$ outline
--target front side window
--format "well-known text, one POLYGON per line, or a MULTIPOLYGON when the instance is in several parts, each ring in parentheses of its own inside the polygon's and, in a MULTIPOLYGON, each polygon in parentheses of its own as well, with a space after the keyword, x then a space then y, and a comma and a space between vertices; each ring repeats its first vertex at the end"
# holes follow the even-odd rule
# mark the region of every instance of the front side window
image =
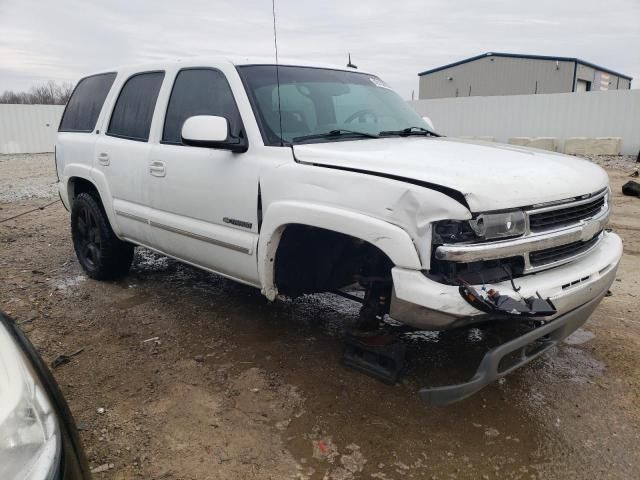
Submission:
POLYGON ((90 132, 94 130, 96 123, 104 102, 113 83, 117 73, 106 73, 91 76, 80 80, 68 102, 61 120, 59 128, 59 132, 90 132))
POLYGON ((158 94, 164 78, 164 72, 149 72, 134 75, 127 80, 121 90, 113 111, 107 132, 107 135, 115 136, 133 140, 144 141, 148 140, 153 115, 158 94))
POLYGON ((289 66, 279 66, 278 73, 280 85, 279 92, 275 65, 251 65, 238 68, 260 126, 265 145, 277 145, 295 143, 336 141, 343 138, 338 136, 321 136, 329 132, 346 130, 358 132, 371 136, 393 132, 399 132, 408 128, 428 128, 420 116, 388 86, 377 77, 363 73, 329 69, 289 66))
POLYGON ((217 70, 204 68, 191 68, 181 70, 176 77, 167 109, 162 139, 162 143, 182 144, 181 130, 184 123, 190 116, 203 115, 221 116, 228 120, 230 136, 235 137, 241 136, 242 126, 240 115, 230 87, 223 73, 217 70))

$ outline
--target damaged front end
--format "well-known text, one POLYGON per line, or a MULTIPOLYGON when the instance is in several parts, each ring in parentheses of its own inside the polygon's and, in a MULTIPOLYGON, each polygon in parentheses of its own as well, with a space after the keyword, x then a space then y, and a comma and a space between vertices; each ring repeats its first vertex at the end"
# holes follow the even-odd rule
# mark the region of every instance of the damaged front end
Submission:
POLYGON ((522 317, 526 318, 537 317, 548 317, 558 313, 550 299, 543 299, 539 294, 526 298, 514 298, 510 296, 501 294, 498 290, 491 289, 485 292, 479 291, 469 285, 463 285, 459 287, 460 293, 472 306, 493 316, 516 317, 522 317))
MULTIPOLYGON (((567 288, 596 278, 598 273, 588 263, 581 262, 600 250, 603 257, 610 260, 607 250, 612 237, 604 231, 610 215, 607 188, 595 193, 547 205, 535 205, 518 209, 476 214, 469 220, 446 220, 433 223, 430 267, 424 274, 431 282, 431 289, 453 292, 443 286, 455 287, 458 293, 473 310, 462 308, 452 309, 446 305, 435 310, 448 310, 451 315, 449 324, 438 322, 433 328, 444 329, 474 323, 481 312, 493 318, 509 315, 516 317, 552 317, 567 310, 558 308, 551 297, 567 288), (541 285, 540 289, 531 289, 532 285, 540 283, 533 279, 547 277, 554 283, 541 285), (582 265, 579 269, 584 275, 574 278, 571 265, 582 265)), ((591 299, 579 297, 583 303, 591 299)))
POLYGON ((393 294, 390 309, 390 317, 416 328, 430 330, 446 330, 473 325, 519 324, 527 332, 487 351, 470 380, 450 385, 427 387, 420 390, 421 397, 430 405, 445 405, 462 399, 537 357, 569 335, 587 320, 613 283, 622 252, 622 244, 619 237, 605 228, 609 217, 608 193, 606 189, 593 194, 547 205, 536 205, 518 210, 473 215, 471 220, 447 220, 433 223, 430 265, 428 270, 417 272, 396 268, 393 272, 393 294))

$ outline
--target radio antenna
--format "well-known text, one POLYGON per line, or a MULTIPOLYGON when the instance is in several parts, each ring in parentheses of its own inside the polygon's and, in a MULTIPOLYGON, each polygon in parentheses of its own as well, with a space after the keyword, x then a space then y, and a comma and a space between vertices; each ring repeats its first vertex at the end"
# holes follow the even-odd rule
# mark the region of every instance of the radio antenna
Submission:
POLYGON ((278 51, 277 36, 276 19, 275 4, 275 0, 272 0, 273 29, 275 53, 276 67, 277 92, 278 104, 279 130, 280 128, 280 142, 281 146, 284 146, 283 133, 282 125, 281 102, 280 91, 279 68, 278 51))
POLYGON ((358 67, 351 62, 351 60, 350 51, 348 54, 348 62, 347 67, 350 68, 357 69, 358 67))

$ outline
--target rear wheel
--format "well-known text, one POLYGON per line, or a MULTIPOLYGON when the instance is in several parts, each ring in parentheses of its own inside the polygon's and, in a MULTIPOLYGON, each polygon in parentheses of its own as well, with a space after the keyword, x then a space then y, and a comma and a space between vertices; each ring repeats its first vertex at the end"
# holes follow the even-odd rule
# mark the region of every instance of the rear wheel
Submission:
POLYGON ((112 230, 105 212, 97 199, 90 193, 81 193, 74 199, 71 214, 72 237, 75 251, 80 264, 89 277, 99 280, 106 280, 119 278, 125 276, 128 272, 132 262, 135 247, 130 243, 119 240, 112 230))

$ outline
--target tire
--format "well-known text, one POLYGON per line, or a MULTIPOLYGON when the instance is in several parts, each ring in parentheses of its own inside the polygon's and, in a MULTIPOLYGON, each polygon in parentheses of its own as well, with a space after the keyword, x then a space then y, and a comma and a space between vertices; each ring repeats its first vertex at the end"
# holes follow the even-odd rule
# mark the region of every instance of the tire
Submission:
POLYGON ((74 247, 79 262, 83 269, 90 278, 98 280, 112 280, 126 276, 129 271, 134 256, 134 245, 119 240, 114 233, 110 225, 104 209, 94 195, 90 193, 81 193, 74 200, 71 212, 71 230, 74 247))

